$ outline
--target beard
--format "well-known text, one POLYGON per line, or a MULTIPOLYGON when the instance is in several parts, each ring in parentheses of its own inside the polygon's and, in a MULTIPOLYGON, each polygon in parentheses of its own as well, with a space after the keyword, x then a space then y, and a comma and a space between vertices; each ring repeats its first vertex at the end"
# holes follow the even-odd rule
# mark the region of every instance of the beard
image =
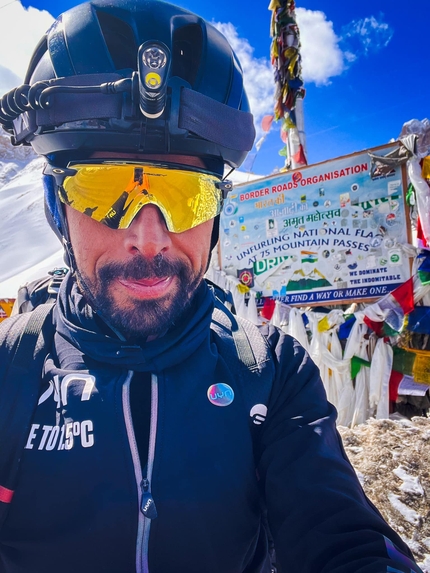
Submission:
POLYGON ((100 268, 93 279, 76 269, 78 285, 83 295, 96 312, 101 316, 108 325, 121 333, 128 340, 145 340, 149 337, 157 337, 163 334, 170 328, 187 312, 196 291, 203 278, 204 270, 195 272, 187 262, 178 259, 174 260, 168 260, 159 255, 150 260, 145 259, 139 255, 127 263, 109 263, 100 268), (163 297, 145 300, 133 299, 120 305, 115 299, 111 287, 113 282, 119 279, 130 280, 137 280, 156 278, 164 278, 168 276, 176 277, 176 287, 163 297))

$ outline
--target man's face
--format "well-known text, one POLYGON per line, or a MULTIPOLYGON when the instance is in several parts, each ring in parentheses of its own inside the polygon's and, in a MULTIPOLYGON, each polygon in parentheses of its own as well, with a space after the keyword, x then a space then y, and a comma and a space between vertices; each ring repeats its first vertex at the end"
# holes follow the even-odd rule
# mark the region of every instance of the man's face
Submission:
MULTIPOLYGON (((144 338, 161 335, 183 314, 202 279, 208 263, 213 219, 182 233, 172 233, 167 230, 161 211, 154 205, 150 204, 143 207, 127 229, 116 230, 96 221, 66 205, 66 214, 72 246, 77 266, 77 281, 80 289, 90 303, 110 324, 128 338, 144 338)), ((200 166, 198 158, 176 158, 178 163, 200 166)), ((135 155, 126 159, 139 159, 135 155)))

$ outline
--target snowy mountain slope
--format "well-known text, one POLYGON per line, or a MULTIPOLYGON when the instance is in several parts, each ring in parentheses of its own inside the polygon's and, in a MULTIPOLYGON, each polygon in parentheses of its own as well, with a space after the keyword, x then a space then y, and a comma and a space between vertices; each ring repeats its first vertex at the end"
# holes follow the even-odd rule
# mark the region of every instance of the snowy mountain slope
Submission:
POLYGON ((44 161, 33 153, 32 149, 27 147, 12 147, 6 134, 0 132, 0 298, 14 298, 19 287, 27 282, 44 275, 56 266, 63 266, 62 251, 59 241, 46 223, 43 205, 43 191, 41 174, 44 161))
POLYGON ((21 174, 24 169, 38 157, 34 152, 32 148, 28 146, 17 146, 15 147, 11 145, 9 136, 0 128, 0 190, 14 177, 21 174))

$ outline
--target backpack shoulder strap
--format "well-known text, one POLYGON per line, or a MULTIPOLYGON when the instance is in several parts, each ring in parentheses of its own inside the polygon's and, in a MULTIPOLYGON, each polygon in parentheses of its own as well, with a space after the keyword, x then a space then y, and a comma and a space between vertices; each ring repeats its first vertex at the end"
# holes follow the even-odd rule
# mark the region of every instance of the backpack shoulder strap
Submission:
POLYGON ((68 271, 67 267, 62 267, 49 271, 47 276, 35 280, 20 287, 18 291, 15 303, 12 311, 12 315, 28 312, 47 302, 52 303, 56 300, 60 286, 68 271))
POLYGON ((44 361, 53 339, 54 329, 52 318, 53 304, 42 304, 30 313, 19 315, 5 321, 0 324, 0 430, 1 453, 0 458, 0 527, 5 520, 8 508, 13 496, 20 462, 38 399, 44 361))
POLYGON ((275 374, 275 365, 268 342, 257 326, 239 317, 232 315, 224 305, 215 296, 215 307, 213 312, 211 328, 216 333, 223 356, 242 384, 243 391, 242 395, 248 412, 253 440, 258 439, 258 429, 264 421, 267 413, 267 407, 275 374))

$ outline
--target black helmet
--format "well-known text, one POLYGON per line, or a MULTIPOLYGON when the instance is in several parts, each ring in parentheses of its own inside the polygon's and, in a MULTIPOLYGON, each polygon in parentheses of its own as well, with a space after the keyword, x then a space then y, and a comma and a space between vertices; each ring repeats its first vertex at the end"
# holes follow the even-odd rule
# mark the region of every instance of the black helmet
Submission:
POLYGON ((180 154, 202 157, 213 171, 221 172, 224 163, 233 168, 240 166, 253 144, 255 132, 244 87, 241 67, 231 47, 223 35, 195 14, 159 0, 94 0, 73 8, 59 17, 39 43, 34 53, 23 85, 11 91, 1 99, 0 123, 12 136, 12 144, 31 144, 36 152, 58 165, 74 158, 84 159, 95 150, 132 153, 180 154))

